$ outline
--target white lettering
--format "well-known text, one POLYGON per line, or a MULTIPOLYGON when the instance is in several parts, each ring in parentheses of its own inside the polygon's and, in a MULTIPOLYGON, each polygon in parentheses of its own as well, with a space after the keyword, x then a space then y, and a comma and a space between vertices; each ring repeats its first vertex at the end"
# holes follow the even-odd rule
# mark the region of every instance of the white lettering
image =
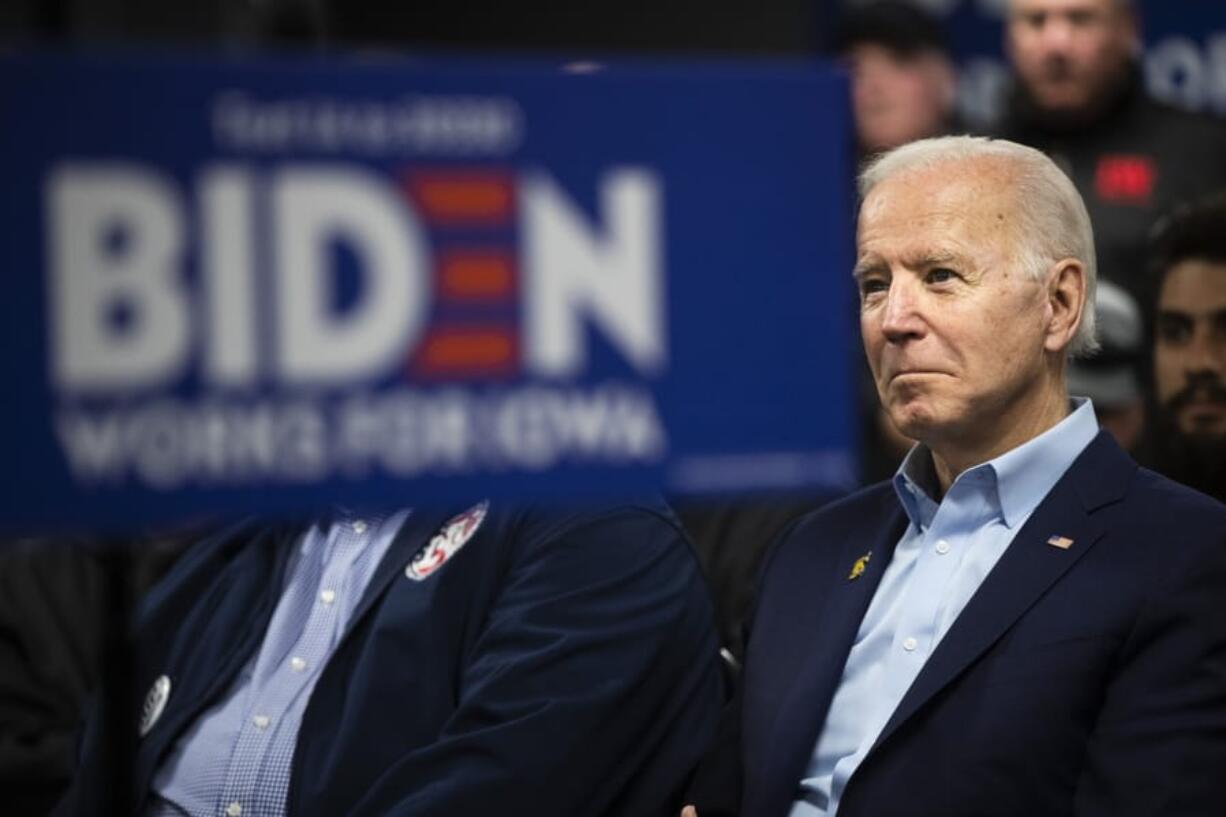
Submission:
POLYGON ((53 380, 67 390, 127 391, 160 384, 180 373, 187 361, 190 332, 188 309, 180 280, 183 222, 178 194, 160 175, 135 165, 111 164, 67 165, 56 168, 48 179, 46 194, 51 293, 50 314, 53 380))
POLYGON ((272 199, 275 218, 278 347, 279 372, 291 383, 318 385, 361 381, 384 373, 402 359, 424 329, 429 293, 425 242, 416 220, 378 176, 346 165, 326 168, 300 166, 281 170, 273 184, 272 199), (362 284, 359 302, 342 315, 330 314, 330 249, 337 240, 344 241, 361 260, 362 284))
POLYGON ((208 327, 208 338, 205 345, 204 372, 210 380, 220 385, 250 385, 257 375, 256 324, 253 259, 255 251, 254 231, 253 188, 249 172, 239 167, 222 166, 211 169, 204 174, 201 185, 202 235, 201 255, 205 293, 206 320, 201 324, 208 327))
POLYGON ((1191 39, 1184 37, 1170 37, 1153 46, 1148 52, 1145 59, 1146 76, 1149 89, 1155 96, 1172 104, 1195 110, 1203 107, 1206 99, 1206 73, 1197 44, 1191 39))
POLYGON ((501 155, 515 150, 522 141, 523 114, 513 99, 495 97, 417 96, 394 100, 357 100, 323 97, 259 100, 242 91, 232 90, 220 94, 213 105, 212 118, 214 140, 229 150, 276 153, 297 151, 350 152, 371 155, 433 154, 442 156, 501 155))
POLYGON ((657 371, 666 361, 660 264, 660 197, 657 183, 649 173, 636 170, 613 171, 601 187, 601 205, 607 228, 603 236, 593 231, 555 183, 541 173, 529 176, 521 185, 525 269, 528 283, 526 295, 526 363, 541 375, 564 376, 579 372, 586 358, 582 314, 596 324, 633 365, 647 372, 657 371))

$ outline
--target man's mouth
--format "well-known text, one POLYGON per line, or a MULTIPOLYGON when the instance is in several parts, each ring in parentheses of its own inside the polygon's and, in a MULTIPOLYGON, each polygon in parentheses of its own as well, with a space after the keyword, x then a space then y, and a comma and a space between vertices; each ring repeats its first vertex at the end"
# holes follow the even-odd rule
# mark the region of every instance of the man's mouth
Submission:
POLYGON ((1212 421, 1216 420, 1226 413, 1226 404, 1213 401, 1192 401, 1182 407, 1181 412, 1185 418, 1195 424, 1199 421, 1212 421))
POLYGON ((1217 378, 1207 373, 1193 378, 1186 387, 1174 395, 1167 403, 1167 408, 1173 416, 1179 416, 1181 425, 1195 427, 1219 424, 1226 413, 1226 386, 1217 378))
POLYGON ((911 376, 941 375, 945 373, 936 370, 924 369, 907 369, 891 373, 890 380, 911 376))
POLYGON ((1050 81, 1065 81, 1072 78, 1074 72, 1072 62, 1061 55, 1052 55, 1043 62, 1040 72, 1043 78, 1050 81))
POLYGON ((1179 412, 1186 410, 1219 412, 1226 411, 1226 386, 1216 377, 1202 376, 1194 379, 1166 402, 1170 411, 1179 412))

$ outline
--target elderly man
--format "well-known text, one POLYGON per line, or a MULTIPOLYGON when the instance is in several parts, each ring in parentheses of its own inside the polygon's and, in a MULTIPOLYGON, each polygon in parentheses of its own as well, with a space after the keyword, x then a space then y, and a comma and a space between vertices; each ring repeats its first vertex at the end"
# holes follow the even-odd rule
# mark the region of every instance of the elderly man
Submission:
POLYGON ((741 688, 690 796, 701 817, 735 813, 755 817, 983 817, 987 815, 1221 815, 1226 797, 1226 566, 1226 507, 1138 467, 1097 424, 1091 403, 1065 393, 1066 357, 1093 348, 1094 251, 1086 209, 1067 178, 1042 153, 1016 144, 966 136, 914 142, 882 157, 862 174, 857 267, 864 344, 883 404, 901 431, 918 440, 894 478, 802 518, 780 537, 766 564, 741 688))
POLYGON ((1158 408, 1152 444, 1155 468, 1170 477, 1226 501, 1226 194, 1183 208, 1164 223, 1155 238, 1152 261, 1158 278, 1154 340, 1154 374, 1158 408))
POLYGON ((1085 200, 1095 229, 1100 269, 1141 303, 1145 303, 1145 234, 1158 216, 1179 202, 1226 185, 1226 128, 1206 117, 1182 111, 1147 97, 1136 57, 1140 54, 1139 26, 1133 0, 1007 0, 1006 49, 1016 79, 1002 120, 995 134, 1042 149, 1067 171, 1085 200))

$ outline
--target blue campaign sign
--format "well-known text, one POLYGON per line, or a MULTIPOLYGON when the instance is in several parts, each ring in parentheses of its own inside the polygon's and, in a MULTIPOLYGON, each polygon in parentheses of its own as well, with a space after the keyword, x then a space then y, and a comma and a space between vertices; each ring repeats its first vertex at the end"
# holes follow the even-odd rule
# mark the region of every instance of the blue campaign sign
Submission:
POLYGON ((221 510, 278 512, 355 501, 413 503, 478 496, 551 497, 845 486, 854 478, 850 265, 852 209, 846 88, 836 73, 808 64, 624 64, 556 66, 526 61, 346 59, 219 60, 43 54, 0 59, 7 338, 3 349, 5 462, 2 525, 11 530, 82 525, 113 528, 221 510))

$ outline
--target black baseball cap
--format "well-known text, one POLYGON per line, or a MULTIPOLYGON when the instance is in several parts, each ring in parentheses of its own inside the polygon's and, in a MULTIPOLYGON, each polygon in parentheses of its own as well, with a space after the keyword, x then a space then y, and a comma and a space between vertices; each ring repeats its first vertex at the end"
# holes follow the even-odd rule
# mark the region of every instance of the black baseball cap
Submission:
POLYGON ((866 44, 880 45, 901 56, 910 56, 933 51, 948 55, 950 51, 945 31, 938 20, 920 7, 902 0, 874 0, 870 2, 858 4, 845 11, 836 45, 837 53, 845 53, 855 46, 866 44))

